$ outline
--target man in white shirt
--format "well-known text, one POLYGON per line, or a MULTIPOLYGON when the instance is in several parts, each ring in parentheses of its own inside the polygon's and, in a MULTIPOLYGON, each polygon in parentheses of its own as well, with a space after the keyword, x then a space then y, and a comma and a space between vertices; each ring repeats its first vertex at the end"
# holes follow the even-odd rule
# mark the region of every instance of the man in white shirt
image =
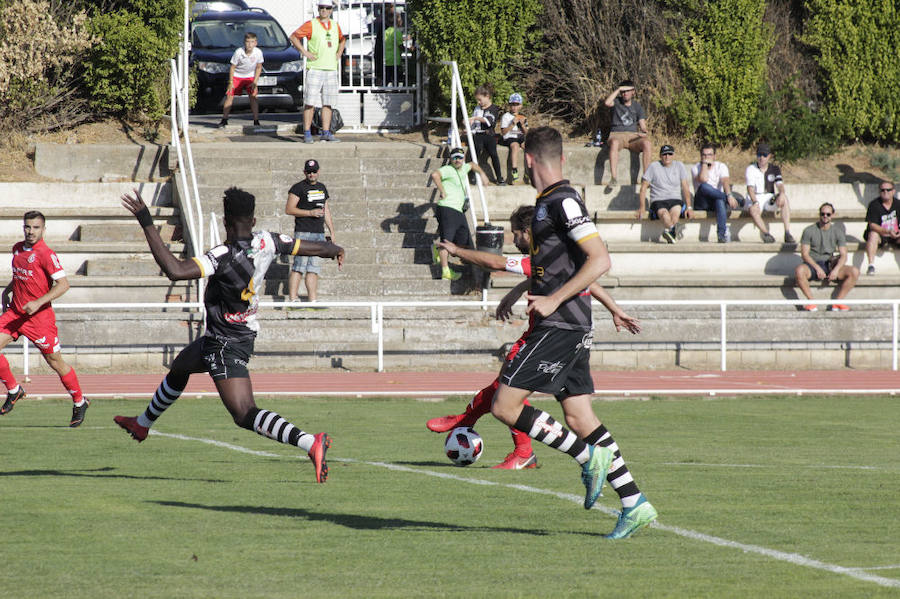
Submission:
POLYGON ((770 233, 768 227, 762 219, 761 215, 763 211, 775 212, 780 210, 784 228, 784 242, 790 244, 796 244, 796 239, 790 234, 790 209, 788 199, 785 191, 780 167, 771 163, 772 153, 769 145, 765 143, 760 143, 757 149, 757 159, 747 167, 745 174, 748 196, 745 200, 743 206, 761 232, 762 238, 765 243, 774 243, 775 239, 770 233))
POLYGON ((730 180, 730 174, 727 165, 716 160, 715 147, 711 144, 706 144, 701 149, 701 160, 692 167, 692 175, 694 190, 694 197, 693 208, 700 210, 715 210, 717 222, 717 238, 719 243, 725 243, 731 240, 727 238, 727 219, 731 209, 739 209, 739 204, 732 194, 730 180))
POLYGON ((232 106, 234 95, 241 95, 246 91, 249 97, 254 126, 259 126, 258 114, 257 85, 261 72, 264 58, 261 50, 257 47, 258 39, 256 34, 252 32, 247 32, 244 37, 244 47, 236 49, 231 59, 225 100, 223 108, 223 115, 218 127, 225 127, 228 123, 228 117, 232 106))

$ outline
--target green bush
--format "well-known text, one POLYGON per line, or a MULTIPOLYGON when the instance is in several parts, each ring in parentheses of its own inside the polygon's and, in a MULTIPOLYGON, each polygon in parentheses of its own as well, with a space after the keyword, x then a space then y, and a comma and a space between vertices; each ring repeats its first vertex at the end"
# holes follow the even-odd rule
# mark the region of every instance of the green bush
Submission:
POLYGON ((897 49, 900 45, 900 29, 896 26, 900 16, 900 8, 895 0, 805 0, 809 14, 802 40, 814 49, 821 73, 824 109, 828 118, 843 136, 894 142, 900 141, 900 63, 897 59, 897 49))
POLYGON ((683 91, 675 96, 668 108, 677 123, 689 133, 697 132, 710 141, 718 142, 741 137, 746 131, 757 110, 766 79, 766 58, 772 46, 772 27, 762 21, 766 4, 765 0, 720 0, 700 4, 688 1, 681 3, 689 15, 680 34, 670 42, 675 54, 681 75, 683 91))
POLYGON ((440 65, 441 60, 456 60, 467 100, 471 106, 475 87, 483 83, 491 83, 495 89, 495 101, 501 105, 508 94, 514 91, 516 75, 513 65, 514 61, 525 54, 538 35, 532 29, 541 10, 541 0, 462 0, 450 2, 443 0, 411 0, 410 7, 416 44, 429 62, 432 105, 439 111, 446 111, 451 103, 451 68, 440 65))
POLYGON ((763 95, 751 127, 751 137, 747 141, 764 140, 769 143, 780 160, 789 162, 803 158, 827 156, 837 150, 839 142, 839 135, 820 111, 814 110, 813 104, 792 81, 783 89, 763 95))
POLYGON ((165 110, 167 100, 169 59, 176 55, 178 39, 177 35, 159 36, 158 27, 147 23, 140 15, 119 9, 113 12, 99 13, 92 18, 90 25, 93 34, 100 38, 100 43, 94 47, 85 65, 86 75, 85 83, 90 93, 92 106, 97 112, 123 115, 144 115, 151 118, 158 118, 165 110))

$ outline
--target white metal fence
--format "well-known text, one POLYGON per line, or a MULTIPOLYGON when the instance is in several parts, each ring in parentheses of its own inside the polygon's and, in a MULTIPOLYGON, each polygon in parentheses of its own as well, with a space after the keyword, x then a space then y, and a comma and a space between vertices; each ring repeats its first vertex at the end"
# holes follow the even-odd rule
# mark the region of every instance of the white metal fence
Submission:
MULTIPOLYGON (((372 331, 377 348, 377 372, 384 372, 384 354, 385 310, 404 308, 434 309, 449 307, 462 307, 483 310, 496 306, 498 301, 470 301, 318 301, 316 307, 360 308, 369 311, 372 331)), ((718 306, 720 310, 720 349, 721 357, 720 368, 723 372, 727 370, 727 350, 729 341, 726 333, 728 308, 736 306, 783 306, 788 307, 811 304, 823 305, 832 304, 835 300, 809 300, 805 299, 793 300, 622 300, 617 302, 623 306, 718 306)), ((199 302, 143 303, 88 303, 54 304, 54 310, 68 310, 72 309, 89 311, 106 310, 130 310, 134 311, 170 309, 203 309, 199 302)), ((853 300, 841 299, 841 304, 854 305, 885 306, 890 307, 892 324, 890 341, 892 352, 892 370, 898 371, 898 310, 900 299, 868 300, 853 300)), ((26 376, 29 372, 28 355, 30 346, 23 336, 23 369, 26 376)), ((283 308, 289 305, 285 302, 264 301, 259 303, 260 308, 283 308)), ((517 306, 524 306, 525 302, 519 302, 517 306)))

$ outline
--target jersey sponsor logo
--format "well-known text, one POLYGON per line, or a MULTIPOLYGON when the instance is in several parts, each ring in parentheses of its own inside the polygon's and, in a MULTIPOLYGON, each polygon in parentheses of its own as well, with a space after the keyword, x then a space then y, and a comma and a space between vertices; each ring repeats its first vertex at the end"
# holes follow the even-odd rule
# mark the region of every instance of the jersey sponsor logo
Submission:
POLYGON ((537 368, 537 372, 542 372, 548 374, 554 375, 554 376, 560 372, 566 364, 565 362, 556 361, 556 362, 541 361, 537 368))
POLYGON ((590 349, 592 345, 592 332, 587 332, 583 337, 581 341, 576 348, 576 350, 582 348, 590 349))
POLYGON ((590 217, 586 215, 579 215, 578 217, 572 218, 567 219, 565 225, 567 229, 573 229, 583 224, 592 223, 590 217))
POLYGON ((546 205, 540 204, 537 208, 535 215, 535 220, 540 221, 546 219, 548 215, 548 211, 546 205))
POLYGON ((27 261, 28 263, 32 263, 35 261, 36 257, 36 255, 32 253, 28 258, 27 261))
POLYGON ((280 240, 284 243, 292 243, 294 242, 294 238, 285 234, 279 234, 279 236, 280 240))

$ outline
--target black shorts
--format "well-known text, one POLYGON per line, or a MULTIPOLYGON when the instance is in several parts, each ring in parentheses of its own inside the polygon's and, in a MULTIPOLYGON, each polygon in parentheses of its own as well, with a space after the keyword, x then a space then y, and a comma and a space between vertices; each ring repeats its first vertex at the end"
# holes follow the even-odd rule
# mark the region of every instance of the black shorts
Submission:
MULTIPOLYGON (((880 236, 879 248, 884 248, 890 245, 893 248, 900 248, 900 240, 898 240, 888 236, 880 236)), ((867 242, 870 233, 875 233, 875 231, 867 228, 864 234, 864 238, 867 242)))
POLYGON ((201 338, 202 342, 201 354, 207 371, 214 380, 236 378, 249 378, 248 364, 254 348, 254 340, 250 339, 238 341, 217 337, 205 336, 201 338))
POLYGON ((464 246, 468 247, 472 245, 469 227, 467 220, 464 213, 449 207, 443 206, 436 206, 436 214, 439 226, 438 229, 439 239, 449 241, 459 246, 464 246))
MULTIPOLYGON (((825 271, 826 279, 831 270, 832 270, 833 260, 827 260, 823 261, 816 261, 817 264, 825 271)), ((804 266, 809 270, 810 274, 809 281, 815 281, 820 280, 815 270, 808 264, 804 262, 804 266)))
POLYGON ((663 208, 667 211, 676 206, 681 206, 682 210, 681 209, 682 216, 685 210, 685 207, 682 200, 678 199, 673 199, 669 200, 658 200, 650 202, 649 215, 650 220, 654 220, 658 219, 658 211, 663 208))
POLYGON ((530 332, 524 339, 524 343, 515 354, 505 363, 500 378, 500 382, 510 387, 553 394, 559 401, 571 396, 594 393, 594 386, 590 371, 590 349, 592 341, 592 332, 576 331, 548 326, 539 326, 530 332))
POLYGON ((524 145, 525 138, 524 135, 519 135, 518 137, 512 138, 506 138, 500 137, 499 144, 503 146, 508 147, 513 143, 519 143, 520 145, 524 145))

